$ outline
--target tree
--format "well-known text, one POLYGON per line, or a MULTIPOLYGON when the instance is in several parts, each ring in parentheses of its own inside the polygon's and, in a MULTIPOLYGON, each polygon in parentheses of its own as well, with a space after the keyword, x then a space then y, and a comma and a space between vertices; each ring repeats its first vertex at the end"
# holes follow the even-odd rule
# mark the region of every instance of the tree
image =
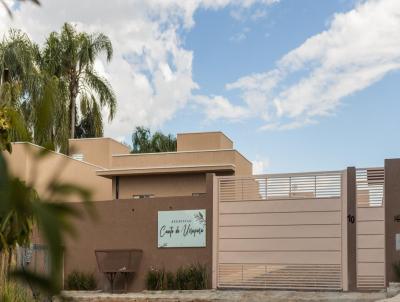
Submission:
MULTIPOLYGON (((107 61, 111 60, 113 52, 112 44, 108 37, 102 33, 94 34, 90 34, 83 32, 78 32, 70 23, 65 23, 62 28, 60 33, 55 32, 51 33, 46 42, 41 57, 41 68, 49 74, 56 76, 66 89, 65 99, 68 109, 69 138, 76 138, 75 132, 78 121, 77 113, 79 108, 85 119, 85 112, 81 108, 90 108, 86 113, 91 112, 93 117, 100 115, 101 108, 108 107, 109 111, 109 120, 113 119, 116 108, 116 100, 115 95, 108 81, 97 72, 94 67, 94 63, 100 55, 105 54, 107 61)), ((94 123, 98 129, 99 124, 97 119, 94 123)), ((102 123, 101 125, 101 131, 96 130, 94 133, 102 133, 102 123)))
POLYGON ((166 135, 161 132, 157 131, 152 136, 150 129, 143 127, 136 127, 136 129, 132 136, 132 142, 133 146, 132 153, 140 153, 163 152, 171 152, 176 151, 177 145, 176 138, 170 134, 166 135))
POLYGON ((26 117, 23 109, 33 93, 37 89, 35 88, 37 76, 37 71, 34 62, 35 55, 37 54, 37 46, 31 42, 27 36, 18 30, 10 30, 8 35, 0 43, 0 111, 8 117, 8 122, 13 124, 13 127, 10 127, 9 136, 10 140, 16 140, 31 141, 31 134, 28 128, 29 122, 26 117))
MULTIPOLYGON (((26 183, 10 174, 1 151, 0 153, 0 255, 6 252, 10 255, 17 246, 25 246, 30 243, 33 228, 37 227, 47 246, 49 252, 50 268, 49 275, 43 275, 19 268, 15 269, 8 273, 8 277, 19 278, 26 281, 50 295, 58 294, 62 288, 62 282, 61 278, 64 240, 66 235, 76 233, 71 220, 82 215, 72 205, 63 201, 72 195, 76 195, 91 211, 90 192, 73 184, 61 183, 55 176, 47 185, 47 193, 40 197, 35 190, 35 180, 31 183, 26 183)), ((35 154, 35 165, 48 154, 45 148, 43 151, 35 154)))
POLYGON ((90 103, 84 100, 81 103, 81 114, 82 116, 80 122, 77 124, 76 129, 75 138, 84 138, 103 137, 103 124, 101 112, 97 102, 93 101, 90 103))
POLYGON ((104 106, 109 107, 109 120, 114 117, 116 105, 115 96, 107 80, 98 74, 94 68, 94 62, 103 52, 110 61, 112 54, 112 46, 108 38, 102 34, 90 35, 86 33, 78 33, 70 24, 64 24, 61 33, 51 33, 42 49, 32 42, 26 34, 18 30, 10 30, 8 35, 0 42, 0 94, 0 110, 5 110, 13 126, 8 133, 11 141, 31 141, 46 148, 66 153, 68 146, 68 138, 98 137, 103 135, 103 121, 101 111, 104 106), (44 115, 48 117, 44 120, 39 118, 44 115))

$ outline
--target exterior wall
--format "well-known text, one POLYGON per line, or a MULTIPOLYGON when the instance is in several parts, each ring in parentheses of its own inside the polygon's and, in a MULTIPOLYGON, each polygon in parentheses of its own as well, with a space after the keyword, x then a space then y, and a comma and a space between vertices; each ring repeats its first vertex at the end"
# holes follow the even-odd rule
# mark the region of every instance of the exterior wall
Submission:
POLYGON ((154 194, 154 197, 181 196, 192 196, 192 193, 206 193, 206 174, 178 174, 176 175, 164 175, 142 176, 133 176, 119 177, 119 199, 127 199, 132 198, 133 195, 148 194, 154 194))
POLYGON ((83 161, 107 168, 111 168, 111 156, 114 154, 124 154, 129 153, 129 148, 126 146, 112 139, 108 138, 91 138, 87 139, 69 139, 69 146, 70 150, 69 153, 71 157, 74 154, 82 154, 84 157, 83 161))
MULTIPOLYGON (((40 195, 46 193, 46 188, 50 181, 56 177, 65 183, 75 184, 91 190, 92 194, 92 200, 94 201, 111 199, 111 180, 100 177, 96 175, 96 170, 100 169, 100 167, 90 164, 72 159, 62 154, 49 151, 45 156, 40 159, 36 158, 37 154, 43 151, 43 148, 29 143, 13 143, 13 151, 11 155, 4 151, 6 160, 13 174, 30 183, 34 183, 35 188, 40 195)), ((71 197, 71 202, 78 201, 71 197)))
MULTIPOLYGON (((211 288, 212 240, 212 219, 213 215, 212 202, 212 175, 209 174, 207 180, 207 195, 199 197, 175 197, 134 200, 117 200, 97 202, 95 206, 99 217, 95 222, 87 218, 76 221, 76 227, 80 230, 79 237, 67 242, 64 267, 66 276, 74 270, 94 272, 99 281, 99 288, 108 288, 108 283, 104 276, 98 272, 94 251, 96 249, 109 249, 134 248, 143 250, 143 255, 139 269, 133 280, 129 284, 129 291, 137 291, 145 289, 147 272, 153 267, 164 268, 169 271, 175 272, 180 266, 196 263, 201 263, 207 265, 210 280, 209 284, 211 288), (187 209, 206 209, 207 224, 206 229, 206 248, 167 248, 161 249, 157 247, 157 215, 159 210, 184 210, 187 209)), ((122 288, 122 284, 117 283, 117 288, 122 288)), ((82 208, 81 203, 76 206, 82 208)))
POLYGON ((239 152, 235 152, 235 164, 236 168, 235 173, 236 176, 248 176, 252 175, 252 163, 248 160, 241 154, 239 152))
POLYGON ((233 142, 225 135, 221 132, 205 132, 201 133, 187 133, 177 134, 177 151, 189 151, 210 150, 233 149, 233 142))
POLYGON ((400 213, 400 159, 387 159, 385 162, 385 223, 386 241, 385 245, 386 261, 386 282, 398 281, 393 268, 393 264, 400 262, 400 251, 396 250, 396 234, 400 234, 400 222, 395 219, 400 213))
POLYGON ((143 168, 165 167, 184 166, 198 166, 205 165, 203 166, 235 165, 237 170, 240 171, 240 175, 251 175, 252 168, 252 164, 239 153, 235 150, 218 150, 214 151, 202 151, 174 152, 158 153, 136 154, 117 155, 112 157, 112 169, 123 169, 134 168, 138 169, 143 168))

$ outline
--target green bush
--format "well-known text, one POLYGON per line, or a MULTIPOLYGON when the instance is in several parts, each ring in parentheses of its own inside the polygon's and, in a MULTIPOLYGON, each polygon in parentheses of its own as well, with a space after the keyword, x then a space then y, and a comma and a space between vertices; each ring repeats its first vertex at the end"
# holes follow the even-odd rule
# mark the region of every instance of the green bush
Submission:
POLYGON ((182 267, 177 270, 176 275, 176 288, 180 290, 198 290, 207 288, 207 282, 208 278, 206 265, 198 264, 193 264, 186 267, 182 267))
POLYGON ((176 289, 175 277, 173 273, 171 272, 167 272, 166 275, 166 285, 167 287, 165 288, 172 290, 172 289, 176 289))
POLYGON ((181 267, 177 270, 176 275, 176 289, 183 290, 189 289, 188 288, 189 282, 190 282, 187 268, 183 267, 181 267))
POLYGON ((206 265, 204 265, 197 263, 185 267, 181 267, 177 270, 175 274, 171 272, 166 272, 165 269, 151 268, 147 275, 147 290, 199 290, 207 288, 207 282, 208 278, 206 265))
POLYGON ((69 274, 66 280, 66 288, 69 290, 93 290, 97 289, 97 282, 95 277, 93 273, 87 273, 75 271, 73 271, 73 272, 69 274))
POLYGON ((161 290, 166 288, 165 283, 165 269, 151 268, 148 273, 147 276, 147 289, 150 290, 161 290))
POLYGON ((3 302, 33 302, 35 301, 31 294, 29 290, 16 283, 11 282, 7 282, 2 286, 0 286, 0 301, 3 302))

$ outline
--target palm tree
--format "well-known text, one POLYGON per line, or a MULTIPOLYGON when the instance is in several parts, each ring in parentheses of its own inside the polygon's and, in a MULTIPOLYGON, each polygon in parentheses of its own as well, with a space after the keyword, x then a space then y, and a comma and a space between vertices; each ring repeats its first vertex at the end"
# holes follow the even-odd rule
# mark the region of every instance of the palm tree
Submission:
MULTIPOLYGON (((104 107, 108 107, 109 113, 109 120, 112 120, 115 114, 116 106, 116 100, 115 95, 107 79, 98 74, 93 65, 100 55, 105 54, 108 62, 111 60, 113 52, 112 44, 108 37, 102 33, 94 34, 90 34, 83 32, 78 32, 70 23, 65 23, 62 28, 60 33, 55 32, 51 33, 46 42, 41 54, 41 68, 49 74, 57 77, 60 85, 66 87, 66 95, 64 95, 68 113, 68 120, 69 138, 76 138, 76 127, 78 123, 79 108, 84 118, 88 118, 87 112, 93 112, 92 116, 100 116, 100 110, 104 107), (85 111, 81 108, 91 109, 85 111)), ((102 133, 102 122, 101 125, 101 132, 98 128, 94 133, 97 135, 102 133)), ((99 126, 98 119, 95 124, 99 126)))
POLYGON ((166 135, 159 131, 155 132, 152 136, 150 129, 143 127, 136 127, 135 131, 132 136, 132 140, 133 146, 132 153, 140 153, 163 152, 169 152, 176 151, 177 147, 177 142, 175 137, 170 134, 166 135))
POLYGON ((63 108, 63 97, 65 94, 62 83, 55 76, 51 75, 40 69, 38 62, 40 59, 40 51, 38 46, 30 40, 26 34, 18 30, 10 30, 8 34, 0 43, 0 112, 7 117, 7 121, 11 126, 8 130, 8 139, 11 141, 31 141, 51 149, 60 149, 65 150, 65 146, 68 138, 63 131, 63 125, 68 123, 63 108), (45 120, 42 116, 46 116, 45 120))
POLYGON ((9 34, 0 43, 0 109, 4 115, 7 114, 8 122, 13 125, 9 132, 10 140, 18 140, 31 141, 31 134, 28 129, 28 122, 24 113, 23 109, 31 96, 31 92, 35 90, 36 80, 38 73, 34 63, 38 50, 37 46, 31 42, 27 35, 17 30, 10 30, 9 34))

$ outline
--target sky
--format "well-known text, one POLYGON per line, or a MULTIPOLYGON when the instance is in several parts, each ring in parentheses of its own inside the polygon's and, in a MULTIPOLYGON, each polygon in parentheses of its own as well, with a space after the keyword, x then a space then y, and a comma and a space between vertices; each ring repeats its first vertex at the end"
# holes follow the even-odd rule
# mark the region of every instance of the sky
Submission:
POLYGON ((385 158, 400 157, 400 34, 400 1, 396 0, 196 0, 97 0, 95 4, 88 0, 43 0, 40 8, 30 4, 15 5, 9 0, 14 9, 14 16, 11 20, 0 9, 0 33, 4 36, 10 27, 23 29, 36 43, 43 43, 50 32, 59 30, 64 22, 71 22, 80 30, 105 33, 110 37, 114 48, 113 60, 108 64, 103 56, 96 63, 97 70, 109 80, 117 95, 118 105, 116 118, 105 126, 105 135, 129 143, 132 132, 136 126, 141 125, 169 133, 208 131, 223 131, 234 141, 236 149, 252 161, 255 173, 276 173, 343 169, 348 166, 367 167, 383 166, 385 158))

